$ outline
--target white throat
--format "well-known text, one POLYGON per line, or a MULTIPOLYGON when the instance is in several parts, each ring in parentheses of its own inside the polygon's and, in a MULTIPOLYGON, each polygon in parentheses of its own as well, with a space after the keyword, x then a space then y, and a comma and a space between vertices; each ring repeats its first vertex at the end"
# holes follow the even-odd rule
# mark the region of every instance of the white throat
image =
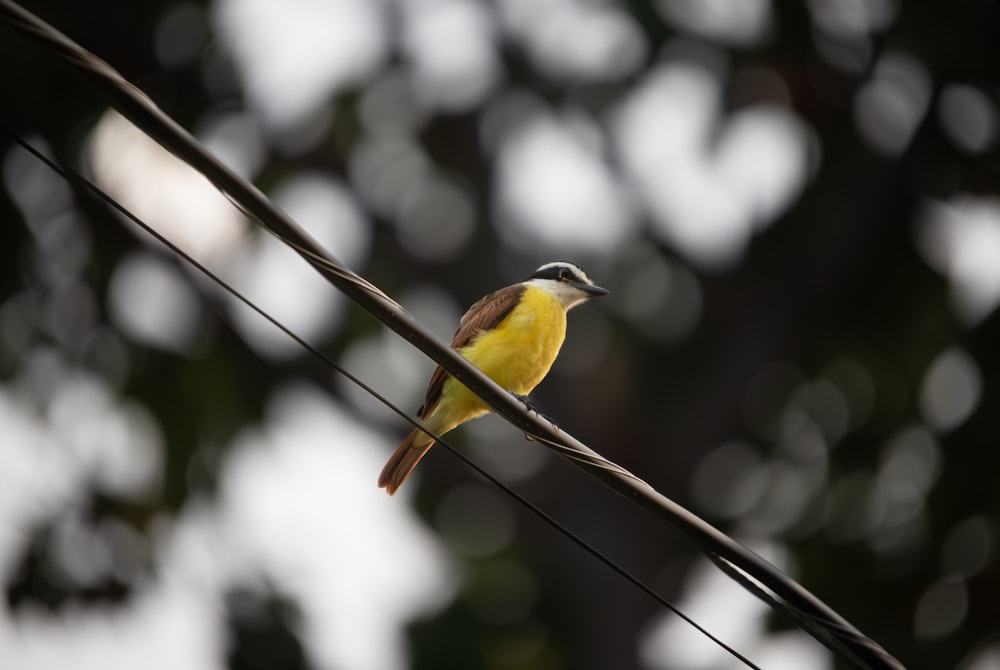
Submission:
POLYGON ((540 279, 534 278, 523 282, 523 284, 533 286, 541 289, 554 296, 567 311, 573 307, 585 301, 592 296, 588 293, 577 288, 563 281, 548 279, 540 279))

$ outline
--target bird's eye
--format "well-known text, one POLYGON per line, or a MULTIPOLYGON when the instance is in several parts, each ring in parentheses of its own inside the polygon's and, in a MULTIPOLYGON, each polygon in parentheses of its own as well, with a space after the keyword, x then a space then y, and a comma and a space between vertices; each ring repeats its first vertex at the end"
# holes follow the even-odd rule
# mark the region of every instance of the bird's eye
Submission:
POLYGON ((559 279, 565 281, 569 281, 572 277, 570 271, 564 268, 559 271, 559 279))

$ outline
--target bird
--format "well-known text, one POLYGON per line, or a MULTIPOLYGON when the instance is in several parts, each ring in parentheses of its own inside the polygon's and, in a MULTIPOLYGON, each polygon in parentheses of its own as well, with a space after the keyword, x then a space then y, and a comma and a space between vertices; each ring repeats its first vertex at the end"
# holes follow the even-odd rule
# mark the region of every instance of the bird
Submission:
MULTIPOLYGON (((595 284, 580 267, 570 262, 558 261, 542 265, 526 279, 488 294, 473 304, 462 317, 451 347, 497 383, 532 408, 527 396, 546 376, 557 357, 565 337, 567 311, 591 298, 607 295, 609 291, 595 284)), ((480 398, 442 368, 438 366, 429 380, 423 403, 416 413, 422 427, 439 436, 470 420, 488 413, 490 409, 480 398)), ((393 496, 436 441, 423 430, 415 427, 386 462, 377 484, 393 496)))

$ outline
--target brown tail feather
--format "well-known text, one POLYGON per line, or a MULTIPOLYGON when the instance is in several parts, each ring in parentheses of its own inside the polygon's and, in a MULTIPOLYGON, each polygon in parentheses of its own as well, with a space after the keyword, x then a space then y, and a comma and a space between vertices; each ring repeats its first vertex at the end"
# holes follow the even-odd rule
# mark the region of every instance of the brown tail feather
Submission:
POLYGON ((386 488, 388 495, 393 495, 405 481, 418 463, 436 442, 419 429, 414 429, 388 460, 381 473, 378 480, 378 487, 386 488), (422 442, 421 438, 427 441, 422 442))

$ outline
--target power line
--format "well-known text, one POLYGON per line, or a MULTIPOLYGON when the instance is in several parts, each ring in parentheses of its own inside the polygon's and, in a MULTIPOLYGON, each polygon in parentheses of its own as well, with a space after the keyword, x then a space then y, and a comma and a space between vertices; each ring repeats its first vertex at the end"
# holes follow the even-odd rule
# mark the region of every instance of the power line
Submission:
POLYGON ((685 621, 714 643, 750 668, 761 670, 754 663, 717 637, 630 572, 580 537, 536 505, 485 470, 441 437, 431 432, 372 387, 340 365, 268 313, 204 265, 179 247, 89 180, 73 170, 62 167, 19 136, 0 124, 0 128, 23 148, 67 181, 83 189, 93 197, 105 203, 136 224, 175 254, 252 310, 265 319, 326 365, 348 379, 412 425, 424 431, 466 464, 561 534, 685 621))
POLYGON ((66 63, 101 89, 117 110, 163 146, 196 169, 255 220, 290 245, 324 277, 375 318, 410 342, 481 398, 493 410, 521 430, 543 439, 542 443, 561 445, 560 456, 573 451, 572 463, 672 527, 709 558, 719 557, 769 589, 777 597, 764 601, 792 616, 799 626, 846 661, 859 668, 903 668, 902 664, 852 625, 820 599, 759 556, 566 433, 527 412, 521 403, 435 336, 375 286, 340 263, 256 188, 203 148, 187 131, 156 107, 140 90, 126 80, 114 68, 10 0, 0 0, 0 20, 62 57, 66 63))

